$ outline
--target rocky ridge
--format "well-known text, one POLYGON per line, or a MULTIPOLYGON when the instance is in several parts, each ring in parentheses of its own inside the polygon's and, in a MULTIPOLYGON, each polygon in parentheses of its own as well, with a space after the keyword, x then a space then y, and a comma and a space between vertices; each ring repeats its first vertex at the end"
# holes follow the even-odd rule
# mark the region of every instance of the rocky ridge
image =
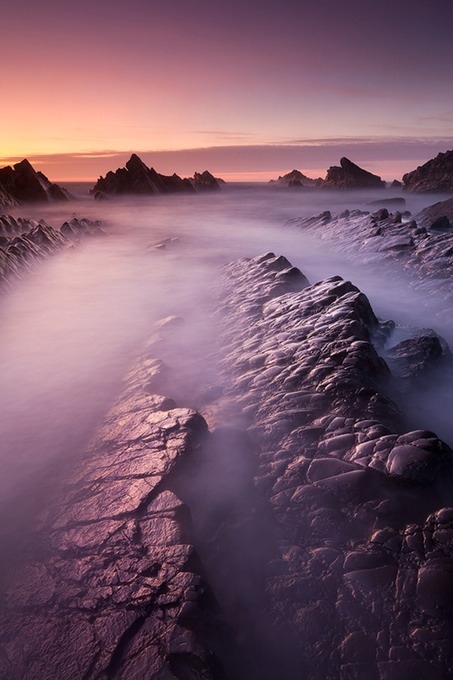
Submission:
POLYGON ((56 252, 70 246, 88 236, 98 235, 103 233, 100 222, 74 218, 70 221, 63 224, 59 230, 55 229, 42 220, 38 221, 30 219, 16 218, 10 215, 2 215, 0 219, 0 288, 8 285, 12 280, 21 276, 36 263, 56 252))
POLYGON ((196 412, 176 407, 169 399, 149 393, 146 386, 159 372, 160 364, 144 354, 132 371, 118 400, 106 417, 105 422, 69 476, 62 494, 42 519, 41 529, 37 528, 34 543, 39 548, 15 574, 11 574, 0 594, 0 675, 4 680, 62 678, 66 680, 94 679, 171 678, 201 677, 216 680, 223 677, 212 654, 201 644, 195 631, 200 619, 203 588, 194 551, 187 534, 188 516, 183 504, 168 487, 168 481, 182 456, 187 456, 198 446, 206 430, 206 424, 196 412))
POLYGON ((193 177, 189 179, 180 177, 175 173, 170 176, 160 174, 153 168, 149 168, 136 154, 132 154, 125 167, 117 169, 115 172, 109 171, 105 177, 100 177, 90 193, 97 199, 103 199, 113 195, 126 195, 130 194, 147 195, 166 193, 181 193, 220 188, 219 180, 207 171, 200 173, 195 173, 193 177))
POLYGON ((436 225, 440 215, 451 214, 451 205, 449 200, 424 210, 413 219, 409 213, 396 211, 390 214, 387 207, 371 212, 357 210, 347 211, 334 216, 328 211, 313 217, 290 220, 287 225, 312 232, 324 240, 334 241, 337 248, 346 253, 360 258, 364 263, 388 262, 396 265, 417 279, 416 286, 432 290, 438 300, 445 300, 445 314, 451 315, 451 301, 453 297, 453 283, 449 274, 453 260, 453 231, 449 229, 438 231, 436 225))
POLYGON ((248 429, 259 450, 255 483, 271 506, 274 525, 267 528, 276 538, 278 555, 266 566, 265 583, 269 619, 281 638, 281 655, 291 655, 291 677, 317 680, 343 677, 387 680, 405 677, 442 679, 452 673, 453 653, 451 634, 453 550, 453 509, 442 506, 441 491, 451 483, 452 451, 429 431, 405 432, 400 412, 384 395, 390 371, 375 349, 371 339, 380 327, 364 295, 350 283, 337 276, 296 292, 281 293, 281 282, 291 270, 289 262, 270 254, 230 265, 225 271, 227 296, 224 333, 229 352, 222 365, 230 384, 227 394, 249 418, 248 429))
POLYGON ((439 153, 435 158, 430 160, 403 176, 404 190, 412 192, 446 192, 453 193, 453 150, 449 150, 444 153, 439 153))
POLYGON ((8 166, 0 169, 0 207, 5 208, 24 203, 41 202, 67 201, 73 198, 71 194, 65 189, 56 184, 52 183, 42 172, 36 171, 26 158, 12 167, 8 166))

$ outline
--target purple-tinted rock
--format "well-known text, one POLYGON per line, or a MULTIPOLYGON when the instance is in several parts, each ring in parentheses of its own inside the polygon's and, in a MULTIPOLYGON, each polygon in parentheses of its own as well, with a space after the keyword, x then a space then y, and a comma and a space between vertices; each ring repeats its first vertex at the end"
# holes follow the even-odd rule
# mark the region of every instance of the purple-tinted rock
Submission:
POLYGON ((331 166, 328 171, 325 179, 321 186, 324 188, 343 189, 385 188, 385 184, 380 177, 373 174, 361 168, 348 159, 344 157, 340 159, 340 166, 331 166))
POLYGON ((444 153, 439 153, 435 158, 428 161, 421 166, 403 176, 404 190, 414 192, 453 192, 453 150, 449 150, 444 153))
POLYGON ((67 201, 72 198, 68 191, 55 184, 51 183, 43 173, 35 170, 27 159, 23 160, 12 167, 8 166, 0 169, 0 190, 8 195, 19 203, 38 202, 67 201))

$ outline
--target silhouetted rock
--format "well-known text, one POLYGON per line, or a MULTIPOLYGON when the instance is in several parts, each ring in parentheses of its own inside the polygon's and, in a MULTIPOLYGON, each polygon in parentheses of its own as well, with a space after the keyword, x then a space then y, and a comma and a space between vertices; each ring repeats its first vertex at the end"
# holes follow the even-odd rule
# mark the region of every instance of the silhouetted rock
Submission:
POLYGON ((18 205, 18 202, 6 191, 0 188, 0 208, 2 209, 14 207, 18 205))
POLYGON ((347 189, 378 188, 385 188, 385 182, 379 177, 359 167, 348 159, 344 157, 340 159, 340 166, 332 166, 328 169, 326 178, 322 184, 322 188, 347 189))
POLYGON ((321 178, 315 179, 309 178, 300 171, 294 168, 292 171, 282 176, 279 176, 277 180, 270 180, 269 184, 270 183, 280 186, 285 186, 297 188, 298 187, 314 187, 319 186, 322 182, 321 178))
POLYGON ((407 173, 403 176, 404 189, 407 191, 418 192, 453 192, 453 150, 449 150, 444 153, 439 153, 435 158, 430 160, 421 166, 418 166, 414 171, 407 173))
POLYGON ((400 181, 395 179, 391 182, 390 187, 390 188, 394 189, 395 188, 401 188, 403 187, 403 183, 400 181))
POLYGON ((90 192, 97 200, 104 198, 110 195, 125 195, 129 194, 150 195, 160 193, 194 192, 194 188, 189 180, 181 178, 177 175, 167 176, 157 173, 154 168, 149 168, 136 154, 132 154, 125 167, 117 169, 115 172, 109 171, 105 177, 100 177, 94 187, 90 192))
POLYGON ((43 173, 35 170, 26 158, 25 159, 12 167, 8 166, 0 169, 0 189, 19 203, 38 202, 66 201, 71 199, 72 197, 68 191, 56 184, 51 183, 43 173))
POLYGON ((196 191, 212 190, 216 190, 220 189, 219 179, 215 178, 208 170, 201 173, 195 172, 193 177, 189 178, 189 180, 196 191))

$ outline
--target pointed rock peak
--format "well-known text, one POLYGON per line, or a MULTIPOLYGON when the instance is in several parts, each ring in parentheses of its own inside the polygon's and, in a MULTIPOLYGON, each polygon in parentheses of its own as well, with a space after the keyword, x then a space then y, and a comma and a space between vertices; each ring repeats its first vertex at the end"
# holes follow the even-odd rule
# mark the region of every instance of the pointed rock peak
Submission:
POLYGON ((133 153, 130 158, 127 162, 126 164, 126 168, 131 171, 133 170, 140 169, 148 169, 144 162, 143 162, 137 154, 133 153))
POLYGON ((35 173, 36 172, 31 164, 28 160, 29 159, 24 159, 18 163, 14 164, 14 169, 19 172, 24 171, 31 172, 35 173))

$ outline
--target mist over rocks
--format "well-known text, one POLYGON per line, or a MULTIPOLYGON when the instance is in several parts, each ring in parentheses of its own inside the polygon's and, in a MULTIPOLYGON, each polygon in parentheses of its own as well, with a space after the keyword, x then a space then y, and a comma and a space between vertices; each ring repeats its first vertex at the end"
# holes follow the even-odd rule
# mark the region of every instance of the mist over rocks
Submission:
POLYGON ((394 265, 416 277, 417 287, 432 291, 439 304, 444 300, 443 313, 448 319, 452 316, 453 284, 450 273, 453 256, 453 231, 448 228, 444 231, 438 231, 432 227, 439 215, 451 214, 450 200, 421 211, 413 220, 410 214, 397 211, 390 213, 386 207, 371 213, 359 210, 347 210, 337 216, 327 212, 308 218, 298 218, 287 222, 288 226, 316 233, 323 240, 334 242, 336 249, 352 255, 365 263, 387 263, 394 265))
POLYGON ((207 428, 201 416, 189 409, 177 408, 162 396, 145 393, 142 385, 154 375, 156 368, 152 360, 144 355, 132 369, 121 394, 87 449, 68 474, 64 488, 36 530, 33 544, 36 548, 25 565, 6 578, 0 589, 0 639, 5 653, 0 655, 0 674, 3 679, 93 678, 144 678, 202 677, 208 680, 224 680, 213 654, 201 642, 196 629, 210 623, 201 603, 204 587, 188 532, 190 522, 187 510, 176 495, 168 488, 168 481, 182 456, 187 456, 199 446, 207 428))
POLYGON ((419 166, 414 170, 403 175, 404 190, 411 192, 444 192, 453 193, 453 149, 443 153, 439 153, 436 157, 419 166))
POLYGON ((368 189, 385 188, 385 183, 380 177, 369 172, 361 168, 345 157, 340 158, 340 166, 332 166, 328 169, 326 177, 322 184, 322 188, 341 189, 368 189))
POLYGON ((3 288, 11 283, 15 279, 22 276, 37 263, 65 248, 71 247, 85 238, 92 236, 98 236, 104 233, 100 222, 91 220, 74 218, 69 222, 65 222, 59 230, 47 224, 45 220, 36 221, 32 219, 16 218, 10 215, 2 215, 0 219, 0 287, 3 288))
POLYGON ((0 169, 0 204, 3 208, 12 206, 11 200, 19 204, 39 202, 55 202, 68 201, 73 198, 67 190, 51 182, 41 171, 36 171, 26 158, 12 167, 8 166, 0 169))
POLYGON ((249 419, 250 436, 257 447, 258 466, 254 475, 255 485, 268 500, 274 523, 266 519, 276 553, 264 569, 267 630, 275 648, 266 661, 266 651, 255 652, 270 666, 273 652, 279 660, 290 658, 291 677, 311 679, 345 677, 387 679, 396 677, 443 678, 451 672, 453 653, 450 637, 453 600, 451 594, 453 510, 442 509, 439 491, 451 485, 452 451, 430 431, 404 432, 402 414, 384 394, 390 371, 371 342, 379 324, 364 295, 350 283, 336 276, 297 292, 272 295, 273 256, 241 260, 226 267, 225 333, 230 350, 222 365, 230 385, 223 396, 237 402, 249 419), (269 281, 258 300, 259 281, 269 281))
POLYGON ((153 168, 149 168, 136 154, 132 154, 125 167, 107 173, 105 178, 101 176, 90 192, 96 200, 100 200, 117 195, 145 195, 175 193, 193 193, 200 191, 216 189, 220 188, 219 180, 206 170, 202 173, 195 173, 192 178, 181 178, 175 173, 170 176, 160 174, 153 168))
POLYGON ((419 212, 417 216, 417 221, 420 226, 428 229, 437 230, 450 229, 453 225, 453 198, 433 204, 419 212))

